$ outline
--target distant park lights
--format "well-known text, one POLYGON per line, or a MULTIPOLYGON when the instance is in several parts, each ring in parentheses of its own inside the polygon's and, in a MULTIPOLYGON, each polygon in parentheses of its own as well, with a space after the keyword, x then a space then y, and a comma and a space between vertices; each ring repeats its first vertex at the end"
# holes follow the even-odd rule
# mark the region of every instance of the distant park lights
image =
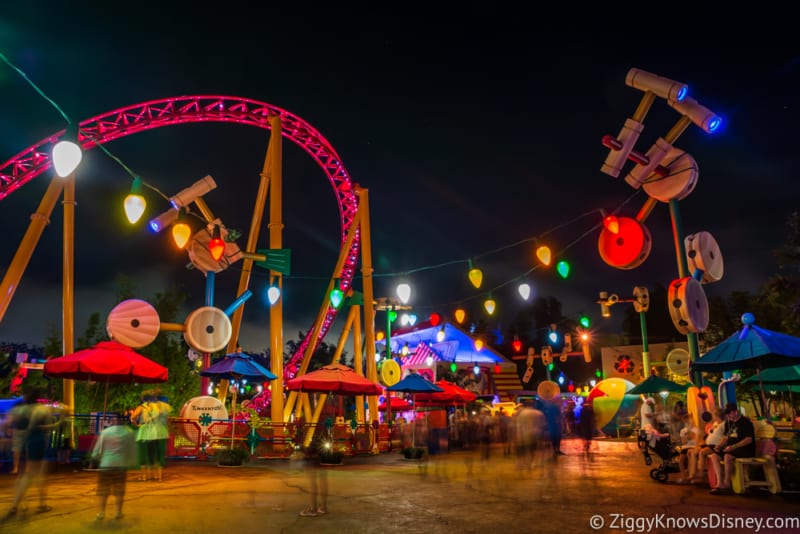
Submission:
POLYGON ((78 143, 78 127, 75 123, 70 123, 67 128, 63 137, 54 146, 52 152, 52 160, 55 171, 58 176, 62 178, 67 177, 73 173, 80 163, 82 159, 83 152, 78 143))
POLYGON ((139 221, 145 210, 146 206, 146 201, 142 193, 142 184, 141 179, 137 177, 133 181, 131 187, 131 191, 126 197, 124 201, 124 209, 128 220, 132 225, 139 221))

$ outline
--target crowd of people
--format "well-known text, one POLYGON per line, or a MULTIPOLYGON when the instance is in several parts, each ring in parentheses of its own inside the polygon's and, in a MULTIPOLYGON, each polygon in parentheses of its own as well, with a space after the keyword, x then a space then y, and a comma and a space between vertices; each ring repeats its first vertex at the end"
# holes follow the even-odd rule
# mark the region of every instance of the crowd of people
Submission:
POLYGON ((722 409, 715 409, 701 414, 702 428, 694 424, 682 401, 677 401, 671 412, 667 413, 660 403, 656 403, 652 397, 646 397, 640 409, 640 417, 642 429, 647 435, 648 444, 653 448, 658 440, 668 440, 678 451, 678 466, 680 473, 679 484, 709 483, 712 494, 730 493, 735 459, 756 456, 756 437, 754 423, 743 414, 735 404, 729 403, 722 409))
MULTIPOLYGON (((129 419, 103 419, 101 424, 104 428, 99 432, 89 455, 89 464, 98 471, 96 494, 98 498, 98 510, 95 520, 103 520, 109 495, 115 497, 115 519, 121 519, 128 470, 139 468, 139 479, 160 481, 166 461, 166 446, 169 432, 168 425, 171 408, 167 402, 159 397, 156 391, 147 391, 142 394, 140 405, 131 411, 129 419)), ((32 387, 25 390, 22 402, 13 407, 5 421, 5 430, 10 430, 12 447, 12 468, 9 474, 17 476, 12 504, 1 520, 14 518, 25 505, 28 490, 33 487, 37 489, 35 513, 44 513, 53 510, 47 501, 47 472, 52 466, 47 460, 50 450, 54 448, 54 431, 66 421, 47 399, 39 388, 32 387)))

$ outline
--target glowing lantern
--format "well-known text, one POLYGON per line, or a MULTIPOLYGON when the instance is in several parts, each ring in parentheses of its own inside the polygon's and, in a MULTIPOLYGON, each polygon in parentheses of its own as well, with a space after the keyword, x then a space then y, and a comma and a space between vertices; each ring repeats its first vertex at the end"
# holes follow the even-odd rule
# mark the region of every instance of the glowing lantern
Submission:
POLYGON ((476 351, 480 352, 484 346, 484 341, 483 343, 482 339, 479 338, 474 341, 474 347, 476 351))
POLYGON ((384 339, 385 338, 385 334, 383 331, 379 331, 376 335, 376 341, 380 341, 384 339))
POLYGON ((450 365, 450 368, 451 372, 455 373, 457 370, 457 364, 454 362, 453 361, 450 365))
POLYGON ((494 369, 494 374, 500 374, 501 370, 501 368, 499 364, 495 364, 494 369))
MULTIPOLYGON (((175 244, 179 249, 183 249, 186 245, 191 235, 191 227, 187 224, 183 222, 178 221, 173 225, 172 230, 172 234, 173 240, 175 244)), ((223 249, 224 251, 224 244, 223 249)))
POLYGON ((131 224, 136 223, 140 218, 145 210, 146 204, 145 198, 141 195, 141 179, 137 177, 133 181, 130 194, 124 199, 124 207, 127 218, 131 224))
POLYGON ((433 326, 438 326, 441 322, 442 318, 440 314, 433 312, 429 317, 429 321, 432 327, 433 326))
POLYGON ((437 331, 436 337, 436 341, 438 342, 442 342, 444 341, 446 337, 446 333, 444 327, 443 327, 437 331))
POLYGON ((514 351, 514 352, 519 353, 522 347, 522 343, 516 336, 512 342, 512 347, 514 351))
POLYGON ((466 314, 465 310, 461 308, 455 309, 454 316, 456 320, 460 325, 464 321, 466 314))
POLYGON ((212 239, 208 242, 208 248, 212 258, 216 261, 219 261, 222 257, 225 247, 225 243, 221 237, 220 228, 218 225, 215 225, 212 239))
POLYGON ((552 259, 552 255, 551 251, 549 247, 545 245, 538 247, 536 251, 536 255, 539 260, 543 265, 548 266, 550 265, 552 259))
POLYGON ((402 283, 397 286, 396 291, 398 297, 404 305, 409 302, 411 290, 410 285, 406 283, 402 283))
POLYGON ((568 277, 570 270, 570 266, 568 262, 564 260, 560 260, 557 265, 557 271, 560 276, 565 279, 568 277))
POLYGON ((477 268, 472 268, 468 274, 468 278, 475 288, 480 288, 482 283, 482 279, 483 275, 481 270, 477 268))
POLYGON ((603 223, 604 228, 608 230, 611 234, 618 234, 620 229, 619 225, 619 221, 616 216, 610 215, 604 218, 603 223))
MULTIPOLYGON (((267 292, 268 302, 269 300, 270 305, 274 305, 280 297, 281 291, 277 286, 271 285, 267 292)), ((336 307, 338 306, 333 306, 336 307)))
POLYGON ((334 309, 338 309, 342 302, 344 298, 344 293, 341 289, 339 279, 335 279, 333 287, 329 295, 330 302, 334 309))
POLYGON ((520 295, 523 299, 527 301, 529 299, 531 292, 531 288, 529 284, 525 283, 521 283, 518 287, 518 291, 520 295))
POLYGON ((632 269, 641 265, 649 255, 652 243, 649 231, 645 226, 636 219, 621 216, 618 220, 618 233, 613 233, 605 228, 601 231, 598 241, 598 250, 603 261, 613 267, 620 269, 632 269))
POLYGON ((484 303, 484 307, 488 314, 491 315, 494 313, 496 307, 496 303, 494 299, 493 300, 491 296, 490 295, 484 303))

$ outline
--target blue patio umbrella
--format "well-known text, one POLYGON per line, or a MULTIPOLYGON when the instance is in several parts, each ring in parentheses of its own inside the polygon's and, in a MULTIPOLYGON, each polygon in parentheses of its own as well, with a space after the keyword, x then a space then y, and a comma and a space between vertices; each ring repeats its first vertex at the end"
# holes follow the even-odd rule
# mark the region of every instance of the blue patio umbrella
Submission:
POLYGON ((753 314, 745 313, 742 317, 743 326, 731 336, 707 352, 690 365, 694 371, 716 372, 731 371, 743 369, 756 369, 756 378, 760 386, 763 405, 768 408, 763 389, 762 370, 792 366, 800 364, 800 338, 769 330, 756 326, 753 314))
POLYGON ((746 312, 742 317, 743 326, 731 336, 704 354, 691 364, 692 370, 704 372, 719 372, 746 369, 755 369, 759 372, 764 369, 790 366, 800 364, 800 338, 758 327, 754 323, 754 316, 746 312))
MULTIPOLYGON (((411 373, 395 384, 386 388, 389 391, 411 393, 413 401, 416 393, 436 393, 443 392, 444 389, 428 380, 418 373, 411 373)), ((412 445, 415 445, 415 433, 416 421, 412 428, 412 445)), ((416 412, 416 403, 414 407, 416 412)))
MULTIPOLYGON (((253 381, 270 381, 278 378, 272 372, 257 362, 248 354, 238 351, 238 352, 227 354, 221 359, 200 372, 201 376, 209 377, 237 382, 244 380, 253 381)), ((233 388, 232 402, 231 425, 231 440, 233 441, 234 434, 236 410, 237 387, 233 388)))

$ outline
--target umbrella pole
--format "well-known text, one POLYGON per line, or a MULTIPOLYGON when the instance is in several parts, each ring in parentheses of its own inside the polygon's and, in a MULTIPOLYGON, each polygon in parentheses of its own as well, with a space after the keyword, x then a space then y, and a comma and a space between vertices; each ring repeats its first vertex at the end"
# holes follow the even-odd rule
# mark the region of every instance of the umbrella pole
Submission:
MULTIPOLYGON (((102 416, 103 420, 103 422, 105 422, 107 406, 108 388, 109 382, 107 377, 107 379, 105 385, 104 403, 102 416)), ((102 431, 105 425, 101 428, 99 422, 98 423, 98 431, 102 431)))
POLYGON ((757 367, 756 369, 759 382, 760 393, 762 402, 762 405, 764 408, 765 417, 768 422, 770 418, 769 407, 770 406, 766 403, 766 399, 764 391, 762 378, 760 372, 760 368, 757 367))
POLYGON ((231 427, 231 440, 230 447, 232 450, 233 446, 235 429, 236 418, 235 420, 236 414, 236 400, 237 396, 238 384, 235 384, 233 388, 232 405, 232 411, 231 418, 232 422, 231 427))

